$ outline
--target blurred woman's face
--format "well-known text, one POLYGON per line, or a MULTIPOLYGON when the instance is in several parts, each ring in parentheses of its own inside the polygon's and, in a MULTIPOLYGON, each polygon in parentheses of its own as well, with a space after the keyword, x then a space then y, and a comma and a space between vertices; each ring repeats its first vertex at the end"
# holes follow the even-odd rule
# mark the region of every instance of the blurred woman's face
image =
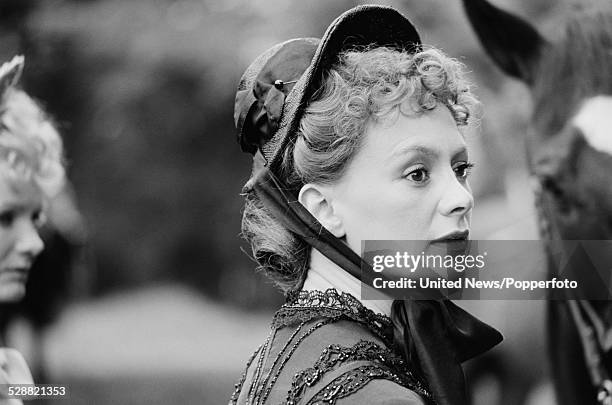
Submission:
POLYGON ((407 116, 400 114, 397 119, 388 119, 371 125, 367 130, 360 149, 354 156, 342 178, 330 188, 334 213, 341 221, 348 246, 360 253, 362 240, 428 240, 443 239, 456 232, 461 232, 464 237, 469 230, 473 198, 467 179, 470 167, 466 145, 449 110, 440 106, 419 116, 407 116))
POLYGON ((25 293, 25 284, 27 280, 29 270, 35 258, 42 250, 44 246, 38 232, 38 227, 41 220, 42 200, 41 190, 34 183, 10 181, 0 174, 0 302, 12 302, 21 299, 25 293))

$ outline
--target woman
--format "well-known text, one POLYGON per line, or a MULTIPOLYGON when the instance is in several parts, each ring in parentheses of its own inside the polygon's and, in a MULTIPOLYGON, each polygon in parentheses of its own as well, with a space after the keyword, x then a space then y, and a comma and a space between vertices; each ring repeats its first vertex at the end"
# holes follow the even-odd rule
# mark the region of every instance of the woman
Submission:
POLYGON ((44 246, 39 234, 39 229, 44 220, 44 203, 61 189, 64 182, 64 169, 62 161, 62 142, 51 121, 34 101, 23 91, 15 87, 23 67, 23 57, 15 57, 12 61, 3 65, 0 69, 0 262, 0 302, 12 302, 20 300, 24 295, 28 271, 37 255, 41 252, 44 246))
MULTIPOLYGON (((52 123, 39 106, 23 91, 15 87, 23 68, 23 57, 16 57, 0 67, 0 303, 12 303, 23 299, 29 270, 38 254, 43 250, 44 245, 39 235, 39 229, 44 221, 45 203, 63 187, 65 174, 62 158, 62 141, 52 123)), ((19 353, 12 349, 0 348, 0 383, 32 383, 32 378, 25 362, 19 353)))
POLYGON ((242 230, 252 247, 255 259, 288 297, 286 304, 276 313, 268 339, 253 355, 230 403, 243 404, 274 403, 403 404, 467 404, 467 397, 460 363, 487 350, 502 339, 498 333, 447 301, 360 301, 360 242, 370 239, 439 240, 467 236, 473 201, 467 178, 471 164, 459 127, 465 125, 476 102, 462 75, 462 65, 433 48, 424 49, 412 24, 394 9, 378 6, 360 6, 343 14, 331 24, 322 39, 296 39, 279 44, 259 56, 243 75, 236 98, 235 118, 242 150, 254 154, 253 174, 244 189, 246 200, 242 230))

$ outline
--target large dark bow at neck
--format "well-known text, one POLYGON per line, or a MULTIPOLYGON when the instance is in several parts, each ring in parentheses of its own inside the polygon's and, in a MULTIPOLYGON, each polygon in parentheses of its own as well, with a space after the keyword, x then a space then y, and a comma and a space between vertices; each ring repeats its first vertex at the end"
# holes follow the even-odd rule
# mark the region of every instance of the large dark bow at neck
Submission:
MULTIPOLYGON (((393 323, 395 344, 403 356, 423 374, 437 403, 441 405, 468 405, 462 362, 485 352, 500 342, 503 338, 499 332, 474 317, 448 300, 433 301, 421 300, 397 300, 393 303, 391 316, 393 323)), ((355 277, 360 280, 362 266, 369 266, 344 243, 329 232, 299 203, 292 192, 275 175, 264 167, 257 171, 247 185, 247 191, 254 191, 273 215, 289 229, 336 264, 355 277)))

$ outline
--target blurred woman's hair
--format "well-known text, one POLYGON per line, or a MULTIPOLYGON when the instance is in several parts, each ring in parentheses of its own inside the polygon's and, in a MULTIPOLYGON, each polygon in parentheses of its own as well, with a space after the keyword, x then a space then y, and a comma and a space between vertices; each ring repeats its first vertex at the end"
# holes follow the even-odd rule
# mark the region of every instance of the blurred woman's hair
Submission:
POLYGON ((63 144, 60 136, 51 118, 44 112, 43 108, 22 90, 11 86, 5 92, 0 103, 0 174, 12 182, 24 182, 33 181, 41 190, 46 197, 50 198, 59 192, 65 183, 65 171, 63 157, 63 144))
MULTIPOLYGON (((413 53, 382 47, 369 49, 348 51, 340 55, 338 63, 329 71, 321 86, 307 107, 300 123, 299 132, 295 143, 287 149, 283 161, 282 176, 289 188, 297 192, 306 183, 328 184, 340 179, 347 165, 360 146, 368 123, 397 119, 400 114, 415 116, 442 106, 450 111, 459 127, 466 125, 478 102, 470 90, 463 71, 463 65, 434 48, 429 48, 413 53)), ((249 242, 260 269, 264 271, 285 294, 302 287, 309 265, 310 247, 296 235, 287 229, 272 216, 254 193, 248 193, 246 200, 242 223, 242 234, 249 242)))

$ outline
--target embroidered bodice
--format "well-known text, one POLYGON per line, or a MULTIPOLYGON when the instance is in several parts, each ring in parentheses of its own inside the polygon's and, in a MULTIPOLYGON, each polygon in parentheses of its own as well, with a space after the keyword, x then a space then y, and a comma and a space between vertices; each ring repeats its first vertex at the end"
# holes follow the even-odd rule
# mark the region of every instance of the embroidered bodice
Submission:
POLYGON ((431 394, 406 362, 391 350, 393 334, 391 321, 387 316, 376 313, 362 305, 360 301, 350 294, 338 293, 334 288, 326 291, 301 291, 290 296, 287 301, 275 314, 272 321, 270 334, 265 342, 256 351, 247 364, 247 368, 230 399, 230 404, 333 404, 362 390, 375 380, 385 380, 393 383, 393 395, 402 395, 407 392, 420 395, 420 402, 405 402, 410 403, 432 403, 431 394))

